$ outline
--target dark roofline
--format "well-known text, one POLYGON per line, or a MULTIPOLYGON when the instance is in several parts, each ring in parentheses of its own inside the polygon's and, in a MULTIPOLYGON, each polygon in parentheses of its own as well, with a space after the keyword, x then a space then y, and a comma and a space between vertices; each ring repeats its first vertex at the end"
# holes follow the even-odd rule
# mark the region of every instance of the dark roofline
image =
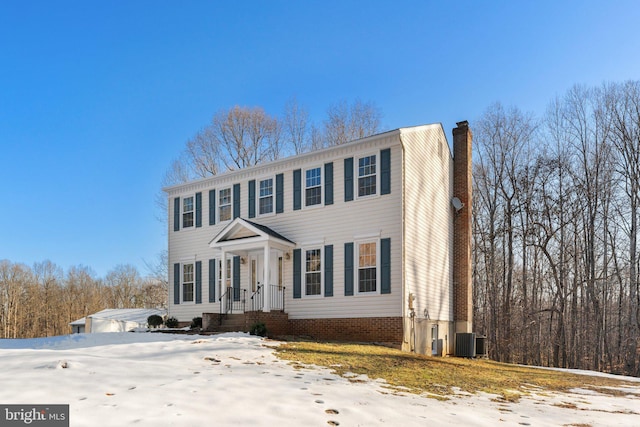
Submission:
POLYGON ((276 232, 270 228, 264 225, 259 224, 248 220, 244 218, 242 218, 242 220, 249 224, 270 235, 281 240, 289 242, 295 245, 296 243, 289 239, 276 232))

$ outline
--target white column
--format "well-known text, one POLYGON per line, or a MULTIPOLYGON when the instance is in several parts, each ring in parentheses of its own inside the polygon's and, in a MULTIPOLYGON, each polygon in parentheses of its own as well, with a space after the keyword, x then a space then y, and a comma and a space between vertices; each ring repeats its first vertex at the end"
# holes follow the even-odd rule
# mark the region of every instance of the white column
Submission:
POLYGON ((271 264, 270 259, 270 247, 268 241, 264 247, 264 263, 263 267, 264 271, 263 290, 263 296, 264 300, 263 305, 263 312, 270 312, 270 290, 271 292, 270 284, 271 286, 270 280, 271 276, 270 275, 271 264))
POLYGON ((219 292, 220 298, 226 292, 227 274, 226 252, 225 252, 223 248, 221 255, 221 266, 222 266, 221 270, 222 270, 219 274, 221 279, 220 282, 220 287, 219 292))

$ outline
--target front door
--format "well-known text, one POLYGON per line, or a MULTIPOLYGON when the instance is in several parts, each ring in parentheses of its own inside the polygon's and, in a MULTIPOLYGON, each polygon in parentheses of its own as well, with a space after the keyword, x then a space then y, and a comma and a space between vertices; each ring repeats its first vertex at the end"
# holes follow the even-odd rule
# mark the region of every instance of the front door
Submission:
POLYGON ((283 309, 284 305, 284 300, 283 279, 284 273, 283 252, 274 249, 270 254, 270 259, 269 280, 264 279, 264 252, 256 252, 249 255, 249 295, 253 310, 264 308, 264 296, 268 295, 269 300, 268 302, 270 309, 283 309), (257 293, 262 285, 261 292, 257 293), (263 286, 269 286, 268 290, 263 286))
MULTIPOLYGON (((257 291, 258 287, 265 284, 264 273, 264 253, 256 253, 250 256, 250 261, 249 265, 250 271, 249 278, 250 276, 250 292, 253 293, 257 291)), ((277 251, 272 251, 270 255, 270 279, 266 284, 273 285, 281 285, 282 254, 277 251)))

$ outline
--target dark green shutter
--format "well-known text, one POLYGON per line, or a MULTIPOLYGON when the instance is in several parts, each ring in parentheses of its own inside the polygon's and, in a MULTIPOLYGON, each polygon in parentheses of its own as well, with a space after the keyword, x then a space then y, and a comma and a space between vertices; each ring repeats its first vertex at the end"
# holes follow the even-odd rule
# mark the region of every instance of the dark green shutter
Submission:
POLYGON ((234 301, 239 301, 240 299, 240 256, 233 256, 233 278, 232 282, 234 297, 234 301))
POLYGON ((233 187, 233 217, 234 219, 240 216, 240 184, 234 184, 233 187))
POLYGON ((216 209, 216 190, 214 189, 209 191, 209 225, 215 225, 216 209))
POLYGON ((381 163, 381 179, 380 177, 381 194, 390 194, 391 190, 391 156, 390 149, 385 149, 380 151, 381 163))
POLYGON ((293 210, 300 210, 302 205, 302 184, 301 169, 293 170, 293 210))
POLYGON ((333 204, 333 162, 324 164, 325 195, 324 204, 329 205, 333 204))
POLYGON ((180 304, 180 264, 175 262, 174 267, 174 304, 180 304))
POLYGON ((283 213, 284 209, 284 174, 276 174, 276 214, 283 213))
POLYGON ((381 294, 387 294, 391 293, 391 257, 390 253, 391 249, 390 241, 389 237, 381 240, 381 294))
POLYGON ((195 266, 195 304, 201 304, 202 302, 202 261, 196 261, 195 266))
POLYGON ((203 193, 199 192, 195 194, 195 226, 197 227, 201 227, 202 225, 202 194, 203 193))
POLYGON ((293 252, 293 298, 301 298, 301 290, 302 280, 301 273, 302 268, 301 249, 294 249, 293 252))
POLYGON ((345 296, 350 296, 354 295, 354 271, 353 267, 354 261, 354 243, 350 242, 344 244, 344 271, 345 275, 344 280, 344 288, 345 296))
POLYGON ((344 159, 344 198, 345 202, 352 201, 354 197, 353 164, 353 158, 344 159))
POLYGON ((333 297, 333 245, 326 245, 324 248, 324 296, 327 297, 333 297))
POLYGON ((174 199, 174 223, 173 230, 175 231, 179 231, 180 229, 180 198, 178 197, 174 199))
POLYGON ((210 259, 209 262, 209 270, 208 274, 209 278, 209 297, 208 299, 210 303, 216 302, 215 301, 215 297, 216 277, 215 272, 216 260, 214 259, 210 259))
POLYGON ((248 199, 248 212, 249 218, 254 218, 256 215, 256 181, 251 179, 248 183, 248 188, 249 192, 248 199))

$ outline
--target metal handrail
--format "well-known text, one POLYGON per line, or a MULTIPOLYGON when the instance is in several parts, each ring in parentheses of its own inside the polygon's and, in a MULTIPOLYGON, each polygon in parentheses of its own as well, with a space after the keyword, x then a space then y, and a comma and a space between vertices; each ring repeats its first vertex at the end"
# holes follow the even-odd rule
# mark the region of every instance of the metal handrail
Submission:
POLYGON ((269 295, 270 309, 275 310, 280 310, 284 311, 285 307, 285 294, 286 287, 275 285, 259 285, 256 291, 250 297, 251 302, 250 311, 261 311, 264 307, 264 286, 269 286, 270 291, 269 295))
POLYGON ((277 285, 270 285, 270 309, 280 310, 284 311, 285 307, 285 287, 277 285))
POLYGON ((252 294, 250 298, 251 302, 251 311, 256 311, 261 310, 264 306, 264 295, 262 292, 263 285, 258 285, 257 290, 252 294))
POLYGON ((226 314, 233 313, 234 310, 244 312, 246 303, 246 289, 241 289, 230 287, 229 286, 219 299, 220 305, 220 318, 222 321, 222 316, 226 314))

